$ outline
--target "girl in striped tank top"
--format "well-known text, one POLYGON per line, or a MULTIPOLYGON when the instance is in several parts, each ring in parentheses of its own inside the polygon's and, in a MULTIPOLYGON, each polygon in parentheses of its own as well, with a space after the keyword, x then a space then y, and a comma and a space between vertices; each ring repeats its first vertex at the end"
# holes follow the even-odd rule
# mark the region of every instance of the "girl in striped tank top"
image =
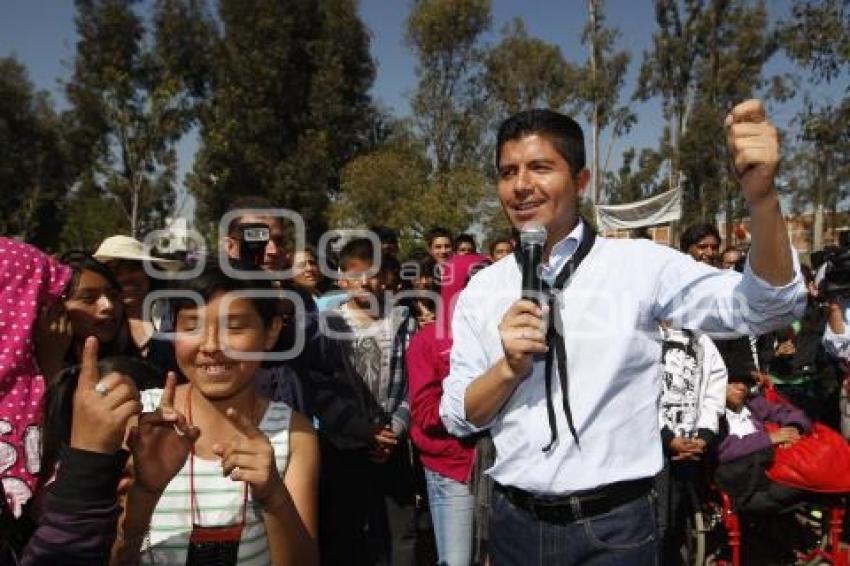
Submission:
POLYGON ((164 389, 142 392, 143 414, 127 439, 132 452, 134 475, 113 555, 113 564, 196 564, 289 565, 316 564, 318 448, 315 433, 307 419, 283 403, 271 402, 257 395, 254 381, 264 353, 274 345, 282 325, 275 299, 247 297, 241 292, 271 287, 265 282, 236 280, 227 277, 217 268, 211 268, 184 286, 204 299, 200 307, 194 300, 174 300, 176 359, 189 384, 178 386, 170 375, 164 389), (230 534, 229 543, 222 543, 223 530, 230 534))

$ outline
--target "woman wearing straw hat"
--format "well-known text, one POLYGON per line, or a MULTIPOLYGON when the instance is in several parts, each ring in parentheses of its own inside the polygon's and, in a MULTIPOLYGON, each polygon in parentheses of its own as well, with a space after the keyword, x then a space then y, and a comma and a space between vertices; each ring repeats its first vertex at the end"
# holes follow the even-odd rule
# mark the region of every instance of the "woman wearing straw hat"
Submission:
MULTIPOLYGON (((131 338, 143 356, 159 368, 163 377, 167 371, 177 371, 173 348, 169 341, 156 337, 155 330, 162 330, 158 324, 167 318, 164 312, 155 310, 160 303, 156 303, 150 313, 143 312, 144 301, 148 293, 160 286, 161 280, 148 274, 154 271, 179 269, 180 262, 153 256, 140 241, 128 236, 116 235, 106 238, 101 242, 93 256, 106 265, 114 275, 121 287, 121 298, 124 308, 131 338), (153 267, 146 270, 145 262, 153 267)), ((151 384, 151 386, 160 386, 163 384, 151 384)))

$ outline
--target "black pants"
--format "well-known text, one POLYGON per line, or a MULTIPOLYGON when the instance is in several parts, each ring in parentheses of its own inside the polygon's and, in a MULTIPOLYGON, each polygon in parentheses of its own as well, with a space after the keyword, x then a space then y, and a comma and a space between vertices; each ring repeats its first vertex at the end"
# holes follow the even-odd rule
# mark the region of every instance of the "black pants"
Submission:
POLYGON ((372 463, 364 450, 338 450, 326 442, 322 442, 322 461, 320 487, 320 552, 323 565, 414 565, 419 547, 415 495, 414 476, 406 443, 402 442, 389 461, 383 464, 372 463))
POLYGON ((703 501, 706 494, 706 485, 701 462, 683 461, 672 461, 665 458, 664 466, 655 479, 655 487, 658 497, 657 518, 661 542, 662 565, 673 566, 682 563, 680 549, 687 535, 685 531, 686 515, 695 511, 692 507, 692 500, 703 501))

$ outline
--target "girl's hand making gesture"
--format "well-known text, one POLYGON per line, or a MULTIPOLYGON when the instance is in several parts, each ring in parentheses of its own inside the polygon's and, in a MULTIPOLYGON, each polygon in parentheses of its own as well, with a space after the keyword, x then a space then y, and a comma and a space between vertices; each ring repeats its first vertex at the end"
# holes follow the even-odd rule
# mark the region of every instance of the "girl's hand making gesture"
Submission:
POLYGON ((163 391, 159 406, 156 411, 140 415, 138 425, 131 428, 128 436, 127 443, 132 453, 134 470, 134 487, 158 496, 184 465, 190 453, 192 446, 200 434, 199 429, 188 424, 185 417, 174 408, 176 377, 173 372, 169 372, 163 391))
POLYGON ((276 465, 274 449, 268 438, 251 419, 231 407, 227 409, 226 415, 240 433, 230 441, 213 445, 213 452, 222 459, 223 475, 228 476, 235 481, 243 481, 249 484, 253 499, 266 508, 273 507, 283 499, 285 486, 276 465))

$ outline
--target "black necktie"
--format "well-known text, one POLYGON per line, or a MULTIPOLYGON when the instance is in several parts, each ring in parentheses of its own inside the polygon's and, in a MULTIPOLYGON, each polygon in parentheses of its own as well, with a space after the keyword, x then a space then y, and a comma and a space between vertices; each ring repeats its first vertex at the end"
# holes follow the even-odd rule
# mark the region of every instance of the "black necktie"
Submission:
POLYGON ((557 429, 554 406, 552 398, 552 378, 554 357, 557 357, 557 368, 562 394, 563 407, 570 432, 578 447, 579 440, 574 423, 569 400, 568 389, 569 384, 565 343, 565 336, 559 336, 558 327, 563 328, 560 311, 557 304, 557 295, 562 289, 592 248, 596 238, 596 233, 588 223, 584 221, 584 236, 576 251, 563 267, 556 278, 554 284, 550 287, 544 283, 544 289, 548 289, 549 301, 549 313, 550 317, 547 332, 547 343, 549 347, 545 356, 545 385, 548 420, 551 433, 550 442, 543 448, 543 452, 548 452, 557 439, 557 429))

